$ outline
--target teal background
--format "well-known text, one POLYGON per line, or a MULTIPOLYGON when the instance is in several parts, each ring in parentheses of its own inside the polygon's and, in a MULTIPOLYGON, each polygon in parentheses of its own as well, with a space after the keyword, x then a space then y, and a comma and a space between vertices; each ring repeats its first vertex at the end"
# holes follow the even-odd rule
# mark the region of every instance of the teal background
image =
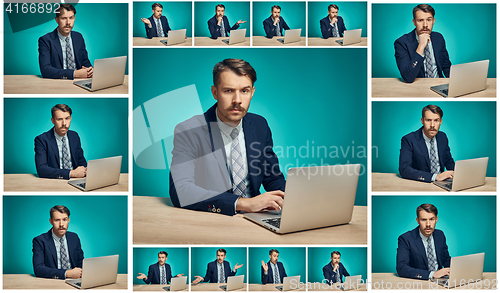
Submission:
POLYGON ((308 37, 322 37, 320 25, 320 20, 327 16, 328 16, 328 5, 335 4, 339 7, 338 15, 342 17, 347 30, 358 29, 362 28, 362 37, 367 37, 367 2, 308 2, 308 37))
POLYGON ((188 283, 190 283, 189 270, 189 248, 183 248, 164 247, 160 248, 140 248, 134 247, 133 252, 133 284, 146 285, 146 283, 141 279, 136 279, 140 272, 148 276, 149 266, 158 262, 158 252, 163 251, 168 252, 166 263, 171 266, 172 276, 179 274, 184 274, 184 276, 188 276, 188 283))
POLYGON ((32 251, 32 239, 50 230, 52 226, 49 221, 50 217, 49 210, 56 205, 65 205, 71 212, 68 231, 76 233, 80 239, 84 257, 88 258, 119 254, 118 274, 127 274, 128 259, 127 255, 128 231, 127 224, 128 212, 127 196, 39 196, 3 196, 3 274, 33 274, 32 251))
MULTIPOLYGON (((76 13, 73 31, 81 33, 84 38, 89 60, 93 65, 95 59, 123 56, 128 56, 128 3, 78 3, 75 7, 76 13)), ((4 75, 41 75, 39 67, 38 52, 38 39, 57 28, 57 24, 55 20, 55 13, 34 14, 10 13, 5 11, 8 4, 4 4, 4 44, 9 44, 4 47, 4 75), (21 26, 23 30, 18 31, 21 26)), ((129 70, 127 65, 126 74, 129 70)))
POLYGON ((317 282, 321 283, 324 279, 323 270, 324 266, 331 263, 331 252, 335 251, 339 251, 341 255, 340 261, 351 276, 358 275, 362 275, 362 280, 367 280, 367 249, 364 247, 308 247, 308 282, 317 282))
POLYGON ((218 4, 223 4, 225 7, 225 11, 224 15, 228 18, 229 23, 231 27, 235 24, 240 20, 246 21, 248 22, 240 24, 239 29, 247 29, 245 36, 248 37, 250 36, 250 6, 249 2, 201 2, 197 1, 199 2, 195 2, 195 37, 211 37, 210 32, 208 28, 208 20, 215 15, 215 6, 218 4))
POLYGON ((51 108, 55 105, 60 103, 67 104, 73 111, 70 129, 77 132, 81 140, 81 144, 86 161, 121 155, 122 159, 121 172, 128 173, 128 100, 124 98, 4 98, 4 174, 37 174, 34 158, 34 141, 35 137, 49 130, 53 127, 51 120, 51 108))
POLYGON ((418 226, 416 219, 416 209, 420 204, 430 203, 436 206, 438 210, 438 221, 435 227, 444 232, 450 256, 452 257, 485 252, 484 272, 496 272, 496 200, 495 196, 372 196, 372 273, 383 273, 396 272, 396 257, 398 237, 408 231, 412 230, 418 226))
POLYGON ((305 13, 306 9, 305 2, 280 2, 282 1, 274 2, 267 1, 263 2, 253 2, 253 36, 265 36, 265 32, 263 24, 264 20, 271 16, 271 7, 278 4, 281 8, 281 13, 280 15, 285 21, 291 29, 297 29, 301 28, 301 35, 302 37, 306 35, 306 17, 305 13))
MULTIPOLYGON (((486 177, 496 177, 496 102, 465 102, 447 101, 436 104, 443 110, 443 121, 440 128, 448 137, 450 150, 454 161, 484 157, 489 157, 486 177)), ((401 138, 408 133, 418 130, 421 126, 422 108, 431 103, 428 102, 373 102, 372 107, 372 172, 393 173, 399 173, 399 156, 401 144, 401 138), (376 157, 376 146, 378 150, 378 157, 376 157)))
MULTIPOLYGON (((147 72, 161 74, 167 82, 151 87, 148 75, 134 74, 134 93, 133 108, 140 106, 145 102, 165 93, 190 85, 195 84, 203 111, 208 110, 215 102, 211 92, 213 65, 226 58, 240 58, 249 62, 257 72, 256 90, 251 103, 249 111, 261 115, 266 118, 272 132, 275 152, 280 148, 284 150, 282 156, 278 155, 281 169, 286 177, 287 168, 313 164, 326 165, 362 163, 355 205, 366 205, 367 188, 366 157, 358 158, 359 150, 365 150, 367 141, 366 98, 367 94, 366 49, 336 50, 317 48, 297 49, 293 48, 281 49, 259 48, 248 49, 228 48, 223 50, 204 48, 202 55, 190 51, 190 57, 186 58, 186 50, 172 48, 168 50, 154 51, 157 62, 152 66, 150 59, 154 49, 134 49, 134 69, 138 72, 147 72), (319 146, 336 146, 338 150, 338 158, 329 156, 302 158, 291 153, 287 156, 286 147, 295 146, 297 152, 302 145, 305 149, 309 140, 309 150, 319 146), (261 57, 272 55, 280 55, 280 71, 279 86, 275 84, 274 72, 269 59, 261 57), (178 69, 165 71, 166 67, 178 69), (341 146, 345 154, 349 150, 345 157, 341 152, 341 146), (355 114, 349 109, 356 109, 355 114)), ((134 195, 157 196, 167 197, 169 170, 151 170, 138 167, 134 159, 134 195)), ((159 115, 166 115, 177 124, 187 118, 175 120, 179 115, 174 111, 161 110, 159 115)), ((172 149, 168 148, 164 152, 171 153, 172 149)), ((193 104, 185 107, 195 108, 193 104)))
POLYGON ((261 269, 262 265, 261 261, 269 262, 269 250, 274 249, 279 250, 279 255, 278 262, 282 262, 287 276, 295 276, 300 275, 300 282, 305 283, 306 277, 306 262, 305 247, 249 247, 249 284, 262 284, 261 279, 261 269))
POLYGON ((236 276, 244 275, 244 283, 248 281, 247 270, 247 247, 191 247, 191 273, 190 277, 189 282, 191 282, 196 278, 193 276, 198 276, 205 277, 207 270, 207 266, 209 262, 216 261, 217 257, 217 249, 222 248, 226 250, 226 256, 225 261, 228 261, 230 266, 232 270, 236 264, 244 264, 241 268, 237 270, 236 276))
POLYGON ((147 37, 145 28, 145 24, 141 20, 141 18, 148 18, 152 16, 152 5, 155 3, 159 3, 163 6, 162 15, 166 17, 170 27, 173 30, 186 29, 186 37, 192 37, 192 6, 191 2, 173 1, 175 2, 133 2, 133 37, 147 37))
MULTIPOLYGON (((489 59, 488 78, 496 78, 496 4, 431 4, 435 11, 435 23, 433 27, 433 31, 441 33, 444 37, 451 64, 458 64, 489 59)), ((401 36, 414 30, 412 10, 418 3, 412 4, 372 4, 372 78, 401 78, 395 59, 394 42, 401 36)))

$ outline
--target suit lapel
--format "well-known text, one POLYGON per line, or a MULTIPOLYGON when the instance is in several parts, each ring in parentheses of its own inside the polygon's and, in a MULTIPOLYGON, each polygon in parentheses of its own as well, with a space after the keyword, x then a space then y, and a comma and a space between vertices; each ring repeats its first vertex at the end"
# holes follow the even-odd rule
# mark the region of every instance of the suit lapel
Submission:
MULTIPOLYGON (((419 43, 417 39, 416 30, 415 28, 410 34, 409 38, 410 46, 410 52, 415 52, 417 48, 419 43)), ((424 67, 422 64, 419 74, 418 73, 417 77, 425 77, 424 67)), ((425 55, 424 58, 425 60, 425 55)))
POLYGON ((419 251, 419 253, 422 257, 426 266, 426 268, 428 267, 428 263, 427 256, 424 245, 423 244, 422 239, 419 234, 419 229, 418 227, 413 230, 415 232, 411 233, 413 234, 414 241, 419 251))
POLYGON ((161 283, 161 279, 160 268, 159 263, 156 263, 155 267, 154 265, 155 271, 155 276, 157 276, 158 280, 156 280, 159 285, 161 283))
MULTIPOLYGON (((258 141, 255 127, 251 125, 247 118, 243 118, 243 128, 245 140, 246 155, 247 159, 248 174, 260 174, 260 163, 258 166, 250 160, 256 160, 260 157, 258 152, 263 148, 258 145, 256 146, 251 144, 258 141)), ((252 176, 248 176, 250 183, 252 192, 254 191, 258 193, 260 186, 253 186, 252 176)))
POLYGON ((151 28, 155 33, 155 34, 158 38, 156 24, 154 16, 152 16, 151 19, 151 24, 152 28, 151 28))
POLYGON ((60 169, 60 162, 59 151, 54 133, 54 128, 53 128, 49 131, 48 136, 49 136, 48 143, 49 145, 52 149, 55 155, 57 164, 59 167, 60 169))
POLYGON ((274 275, 272 266, 270 260, 268 263, 268 278, 270 277, 271 282, 274 283, 274 275))
POLYGON ((423 135, 422 128, 420 128, 416 133, 417 143, 421 151, 424 155, 425 160, 428 168, 429 171, 430 169, 430 162, 428 149, 424 138, 423 135))
POLYGON ((444 166, 445 168, 443 161, 444 156, 444 152, 443 148, 440 148, 442 142, 440 138, 442 136, 438 135, 441 134, 438 132, 435 137, 436 137, 437 148, 438 150, 438 154, 440 166, 440 171, 444 171, 444 166))
POLYGON ((75 147, 74 143, 71 143, 70 134, 69 130, 67 133, 68 144, 69 143, 71 159, 73 168, 76 169, 74 168, 78 167, 78 163, 77 163, 75 155, 76 151, 76 145, 75 147))
POLYGON ((204 125, 207 131, 205 135, 206 140, 209 144, 221 170, 222 174, 227 174, 227 182, 230 182, 227 164, 227 159, 221 133, 219 128, 217 124, 216 113, 216 104, 205 113, 206 125, 204 125))
POLYGON ((55 246, 54 241, 52 237, 52 229, 46 233, 46 242, 50 252, 53 258, 54 263, 57 268, 57 252, 55 246))
POLYGON ((53 37, 52 35, 53 43, 53 44, 56 50, 58 56, 57 56, 60 62, 61 66, 63 66, 63 59, 62 48, 60 42, 59 35, 58 37, 57 27, 53 32, 53 37))

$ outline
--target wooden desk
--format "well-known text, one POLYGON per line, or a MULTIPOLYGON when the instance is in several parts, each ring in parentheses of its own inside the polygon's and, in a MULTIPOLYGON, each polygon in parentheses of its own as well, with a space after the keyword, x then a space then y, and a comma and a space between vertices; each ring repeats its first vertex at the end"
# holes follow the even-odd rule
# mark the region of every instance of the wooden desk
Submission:
POLYGON ((305 37, 300 37, 300 41, 286 44, 284 44, 277 40, 279 38, 283 38, 283 36, 279 37, 276 36, 271 39, 267 38, 263 36, 253 36, 253 46, 305 46, 305 37))
MULTIPOLYGON (((65 289, 69 290, 73 289, 78 290, 77 288, 65 283, 65 280, 57 279, 37 278, 32 275, 26 274, 3 274, 3 289, 65 289)), ((127 289, 127 274, 118 274, 116 283, 97 287, 94 289, 127 289)))
MULTIPOLYGON (((331 286, 325 283, 309 283, 307 292, 308 291, 344 291, 335 285, 331 286)), ((367 291, 366 286, 367 288, 366 283, 362 283, 364 284, 360 284, 358 288, 347 290, 350 291, 367 291)))
MULTIPOLYGON (((268 284, 264 285, 260 284, 249 284, 249 291, 276 291, 281 292, 280 290, 275 287, 283 284, 268 284)), ((306 285, 304 284, 300 285, 299 284, 300 289, 294 290, 292 290, 292 292, 299 291, 306 291, 306 285)))
MULTIPOLYGON (((172 47, 170 46, 165 45, 159 40, 168 40, 168 38, 164 38, 156 37, 150 39, 143 37, 134 37, 133 44, 135 46, 141 46, 162 47, 172 47)), ((189 47, 193 45, 193 38, 187 38, 185 42, 183 43, 172 45, 174 47, 189 47)))
MULTIPOLYGON (((145 285, 133 285, 133 291, 164 291, 166 290, 162 288, 164 287, 168 287, 171 285, 166 285, 152 284, 148 285, 144 284, 145 285)), ((190 285, 186 284, 186 289, 179 291, 189 291, 189 286, 190 285)))
POLYGON ((133 196, 133 229, 134 244, 235 244, 270 244, 274 245, 285 244, 325 244, 329 245, 352 244, 367 244, 367 206, 355 206, 352 221, 348 224, 280 235, 247 220, 240 214, 231 217, 224 215, 206 212, 196 211, 173 207, 170 198, 138 196, 133 196), (158 217, 153 217, 150 215, 162 215, 159 222, 158 217))
MULTIPOLYGON (((4 191, 9 192, 25 191, 34 192, 47 191, 78 192, 82 192, 81 190, 67 183, 70 180, 40 178, 36 175, 32 174, 4 174, 4 191)), ((128 173, 121 173, 118 184, 105 187, 91 191, 92 192, 128 192, 128 173)), ((72 178, 71 180, 78 179, 76 178, 72 178)))
MULTIPOLYGON (((399 78, 372 78, 372 97, 421 97, 444 98, 430 89, 431 86, 434 86, 449 83, 449 78, 416 78, 413 83, 406 83, 399 78)), ((496 78, 487 78, 487 86, 485 90, 469 94, 461 97, 465 97, 469 98, 474 97, 496 97, 496 78)))
POLYGON ((236 46, 250 46, 250 37, 245 37, 245 42, 229 45, 222 41, 222 39, 227 39, 230 37, 220 37, 216 39, 212 39, 208 37, 195 37, 195 46, 225 46, 229 47, 236 46))
MULTIPOLYGON (((410 180, 401 178, 399 174, 393 173, 372 173, 372 191, 376 192, 379 191, 412 191, 419 192, 423 191, 428 192, 449 192, 444 189, 432 183, 422 182, 414 180, 410 180)), ((464 192, 492 192, 496 191, 496 177, 486 177, 485 185, 464 190, 464 192)))
MULTIPOLYGON (((421 280, 398 277, 395 273, 372 273, 372 289, 385 289, 383 290, 392 289, 398 289, 398 285, 402 289, 446 289, 446 288, 434 282, 427 280, 421 280)), ((496 281, 496 273, 488 273, 484 272, 483 275, 483 280, 476 283, 472 283, 468 285, 458 286, 454 289, 488 289, 493 287, 497 289, 499 284, 496 281)))
MULTIPOLYGON (((195 285, 191 285, 191 291, 222 291, 224 292, 225 291, 218 286, 226 285, 226 283, 199 283, 195 285)), ((243 288, 235 290, 233 291, 247 291, 247 285, 248 284, 244 283, 243 288)))
POLYGON ((313 38, 309 37, 308 40, 308 46, 337 46, 342 47, 363 46, 367 46, 367 39, 368 38, 364 37, 361 38, 361 42, 352 44, 346 46, 342 46, 338 43, 335 41, 344 38, 334 38, 332 37, 327 39, 319 38, 313 38))
POLYGON ((125 74, 124 83, 121 85, 91 92, 73 84, 74 80, 53 79, 43 78, 41 76, 33 75, 4 75, 4 94, 66 94, 64 95, 73 94, 92 94, 96 95, 117 94, 122 94, 124 95, 128 94, 128 75, 125 74))

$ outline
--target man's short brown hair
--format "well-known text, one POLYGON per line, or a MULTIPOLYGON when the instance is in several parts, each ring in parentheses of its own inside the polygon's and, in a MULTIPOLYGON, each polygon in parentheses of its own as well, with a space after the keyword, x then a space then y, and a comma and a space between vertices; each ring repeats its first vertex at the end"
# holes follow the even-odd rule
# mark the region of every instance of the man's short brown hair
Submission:
POLYGON ((217 250, 217 253, 221 252, 225 254, 223 255, 226 255, 226 250, 222 248, 221 248, 217 250))
POLYGON ((331 8, 335 8, 333 9, 339 10, 338 6, 334 4, 330 4, 328 7, 328 11, 332 10, 331 9, 331 8))
POLYGON ((159 7, 163 9, 163 6, 159 3, 154 3, 152 6, 152 10, 156 10, 156 7, 159 7))
POLYGON ((72 111, 70 107, 64 104, 57 104, 51 108, 51 114, 53 119, 55 115, 54 115, 57 110, 59 110, 63 112, 69 112, 70 116, 72 115, 72 111))
POLYGON ((432 17, 434 17, 435 13, 433 7, 427 4, 419 4, 413 8, 413 19, 417 18, 416 17, 416 13, 417 11, 421 11, 427 13, 431 13, 432 17))
POLYGON ((220 62, 219 62, 214 66, 213 71, 213 83, 216 88, 219 83, 220 74, 224 71, 228 70, 240 76, 246 76, 251 79, 253 86, 257 79, 255 70, 249 63, 241 59, 226 59, 220 62))
POLYGON ((57 212, 62 213, 63 213, 67 214, 68 218, 70 216, 70 212, 68 208, 65 206, 61 205, 57 205, 51 208, 49 214, 50 212, 50 217, 52 220, 53 213, 57 211, 57 212))
POLYGON ((443 116, 443 112, 441 108, 439 106, 435 105, 426 105, 422 110, 422 118, 426 117, 425 116, 425 112, 429 111, 435 114, 438 114, 440 117, 441 119, 443 116))
POLYGON ((215 7, 215 11, 217 11, 217 8, 223 8, 225 11, 225 6, 222 4, 217 4, 215 7))
POLYGON ((281 7, 278 5, 273 5, 271 9, 271 11, 272 13, 274 9, 277 9, 281 11, 281 7))
POLYGON ((419 218, 419 213, 420 211, 424 211, 428 213, 433 213, 437 218, 438 212, 438 211, 436 207, 434 205, 430 204, 423 204, 418 207, 417 206, 416 212, 417 214, 417 218, 419 218))
POLYGON ((63 11, 63 8, 66 11, 72 11, 76 16, 76 10, 73 5, 67 4, 60 4, 58 12, 56 13, 56 17, 59 17, 66 12, 63 11))

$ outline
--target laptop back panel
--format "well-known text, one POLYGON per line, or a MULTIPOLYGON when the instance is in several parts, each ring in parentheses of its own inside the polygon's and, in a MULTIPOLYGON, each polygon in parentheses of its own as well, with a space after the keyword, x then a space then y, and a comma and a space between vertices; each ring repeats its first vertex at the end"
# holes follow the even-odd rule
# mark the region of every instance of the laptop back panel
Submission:
POLYGON ((238 30, 232 30, 230 34, 229 41, 229 45, 230 45, 243 42, 245 41, 246 29, 240 29, 238 30))
POLYGON ((361 281, 362 275, 356 275, 354 276, 349 276, 345 277, 344 284, 343 282, 344 290, 354 290, 358 289, 358 288, 361 283, 361 281))
POLYGON ((450 80, 448 93, 448 97, 455 97, 483 90, 486 88, 487 76, 489 64, 489 60, 480 61, 455 65, 452 65, 450 71, 450 80))
POLYGON ((98 59, 94 61, 94 71, 92 81, 92 87, 91 91, 93 91, 105 88, 123 84, 124 80, 127 56, 123 56, 119 57, 110 58, 102 59, 98 59))
POLYGON ((457 191, 474 187, 483 185, 485 184, 485 180, 488 162, 489 157, 480 158, 467 160, 460 160, 456 162, 452 188, 451 192, 452 191, 457 191))
POLYGON ((356 29, 352 30, 348 30, 344 31, 343 45, 348 45, 361 42, 361 37, 362 29, 356 29))
POLYGON ((178 30, 172 30, 168 32, 168 38, 167 40, 163 40, 162 43, 169 46, 172 45, 181 44, 179 43, 184 43, 186 39, 186 29, 182 29, 178 30))
POLYGON ((299 288, 300 276, 299 274, 298 276, 296 276, 284 277, 283 282, 282 291, 287 291, 294 290, 299 288))
POLYGON ((285 31, 284 43, 286 44, 288 43, 299 42, 300 40, 301 29, 291 29, 285 31))
POLYGON ((109 284, 116 283, 119 255, 112 255, 110 256, 99 257, 93 258, 87 258, 83 260, 82 271, 81 285, 81 289, 85 289, 104 285, 109 284))
POLYGON ((183 276, 179 277, 175 277, 171 279, 170 288, 169 290, 172 291, 180 291, 186 289, 187 277, 188 276, 183 276))
POLYGON ((470 282, 475 282, 482 279, 483 275, 484 261, 485 253, 478 253, 464 256, 452 257, 450 264, 450 274, 448 282, 448 287, 454 287, 469 283, 470 282))
POLYGON ((89 191, 95 189, 119 183, 120 172, 122 159, 122 156, 116 156, 118 157, 113 157, 95 160, 88 161, 86 184, 85 191, 89 191))
POLYGON ((229 276, 227 279, 227 284, 226 291, 230 291, 239 289, 243 288, 244 275, 240 275, 238 276, 229 276))

